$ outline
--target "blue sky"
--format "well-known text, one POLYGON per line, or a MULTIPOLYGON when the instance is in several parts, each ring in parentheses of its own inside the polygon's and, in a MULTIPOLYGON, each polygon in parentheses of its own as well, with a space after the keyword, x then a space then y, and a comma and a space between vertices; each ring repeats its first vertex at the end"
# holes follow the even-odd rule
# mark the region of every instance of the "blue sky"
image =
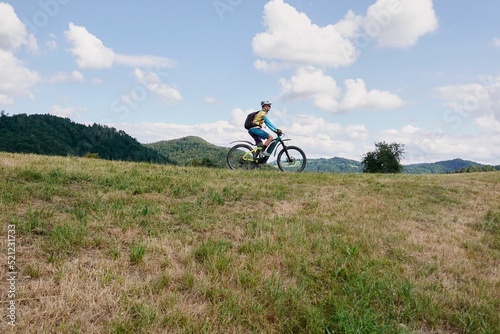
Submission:
POLYGON ((465 1, 441 0, 364 0, 356 1, 334 0, 276 0, 142 1, 19 0, 0 2, 0 108, 10 114, 53 114, 86 124, 105 124, 125 131, 143 143, 197 135, 214 144, 229 147, 232 140, 250 139, 242 125, 247 112, 259 109, 261 99, 274 101, 269 117, 311 158, 339 156, 359 160, 380 141, 405 144, 404 163, 429 162, 459 158, 500 165, 500 26, 498 22, 499 0, 465 1))

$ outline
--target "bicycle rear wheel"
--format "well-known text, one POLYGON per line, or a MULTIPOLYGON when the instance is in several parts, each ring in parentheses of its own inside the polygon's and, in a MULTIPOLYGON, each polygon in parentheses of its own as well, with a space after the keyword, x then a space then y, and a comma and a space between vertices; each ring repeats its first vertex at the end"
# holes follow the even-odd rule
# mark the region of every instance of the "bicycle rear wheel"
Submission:
POLYGON ((253 158, 252 147, 248 145, 244 144, 237 144, 230 149, 227 155, 227 164, 230 169, 234 170, 239 169, 243 169, 250 170, 256 167, 256 163, 253 158))
POLYGON ((279 169, 284 172, 300 172, 304 170, 307 161, 305 153, 299 147, 293 146, 288 146, 279 152, 277 159, 277 164, 279 169))

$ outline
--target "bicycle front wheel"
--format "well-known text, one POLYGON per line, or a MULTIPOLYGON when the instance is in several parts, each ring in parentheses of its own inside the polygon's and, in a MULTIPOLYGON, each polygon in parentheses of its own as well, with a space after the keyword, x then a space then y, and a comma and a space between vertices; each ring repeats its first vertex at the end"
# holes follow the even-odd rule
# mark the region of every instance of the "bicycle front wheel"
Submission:
POLYGON ((305 153, 299 147, 293 146, 288 146, 279 152, 277 159, 277 164, 279 169, 284 172, 300 172, 304 170, 307 161, 305 153))
POLYGON ((250 170, 256 167, 256 164, 253 157, 252 147, 248 145, 244 144, 237 144, 230 149, 227 155, 227 164, 230 169, 234 170, 239 169, 243 169, 250 170))

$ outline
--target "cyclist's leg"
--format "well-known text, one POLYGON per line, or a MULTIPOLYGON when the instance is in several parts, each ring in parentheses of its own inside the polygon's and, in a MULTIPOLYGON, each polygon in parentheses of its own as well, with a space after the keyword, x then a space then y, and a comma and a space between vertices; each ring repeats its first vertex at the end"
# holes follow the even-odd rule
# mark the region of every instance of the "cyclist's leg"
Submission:
POLYGON ((262 144, 263 146, 262 141, 257 135, 253 133, 252 129, 249 129, 248 132, 250 136, 254 139, 256 146, 261 146, 262 144))
POLYGON ((262 140, 266 140, 266 142, 264 144, 266 148, 272 140, 272 136, 270 135, 265 131, 260 128, 256 127, 257 128, 252 128, 248 131, 249 133, 254 139, 255 140, 257 145, 260 146, 258 142, 262 143, 262 140))
POLYGON ((273 139, 272 135, 269 134, 267 138, 265 143, 264 144, 266 148, 269 146, 273 139))
POLYGON ((266 131, 265 131, 260 128, 257 127, 249 129, 249 133, 255 141, 257 146, 260 148, 263 148, 264 144, 263 145, 263 140, 266 140, 269 135, 268 135, 266 131))

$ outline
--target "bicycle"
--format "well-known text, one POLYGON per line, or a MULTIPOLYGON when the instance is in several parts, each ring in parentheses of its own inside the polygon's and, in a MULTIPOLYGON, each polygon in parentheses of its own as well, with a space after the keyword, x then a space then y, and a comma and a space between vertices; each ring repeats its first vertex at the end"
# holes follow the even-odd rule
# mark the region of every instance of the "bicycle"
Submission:
POLYGON ((262 150, 258 150, 258 146, 249 141, 240 140, 231 142, 230 144, 239 143, 233 146, 229 151, 226 158, 228 167, 233 170, 242 169, 251 170, 267 162, 273 152, 275 157, 277 155, 277 165, 280 170, 284 172, 300 172, 304 170, 307 160, 305 153, 299 147, 293 146, 287 146, 284 142, 292 139, 284 139, 282 133, 270 143, 268 150, 269 156, 265 156, 262 150), (277 152, 280 146, 282 147, 281 151, 277 152))

